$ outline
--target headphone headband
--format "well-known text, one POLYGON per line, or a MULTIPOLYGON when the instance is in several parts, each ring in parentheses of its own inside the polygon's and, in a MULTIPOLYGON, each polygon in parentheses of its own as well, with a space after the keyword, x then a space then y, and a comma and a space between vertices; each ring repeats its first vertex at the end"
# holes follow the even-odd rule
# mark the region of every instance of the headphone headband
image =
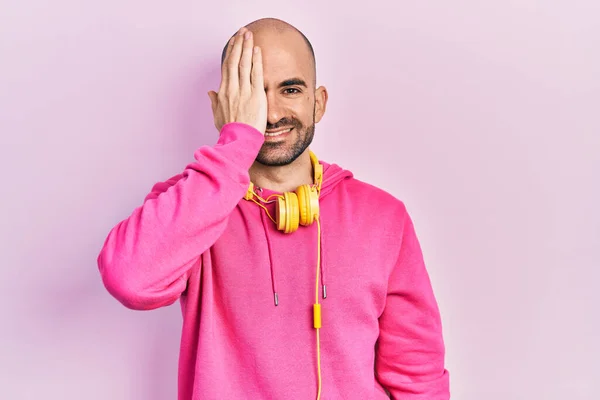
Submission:
POLYGON ((320 193, 323 177, 323 166, 319 163, 318 159, 315 154, 311 151, 309 149, 309 153, 313 169, 314 175, 314 184, 317 185, 317 188, 320 193))

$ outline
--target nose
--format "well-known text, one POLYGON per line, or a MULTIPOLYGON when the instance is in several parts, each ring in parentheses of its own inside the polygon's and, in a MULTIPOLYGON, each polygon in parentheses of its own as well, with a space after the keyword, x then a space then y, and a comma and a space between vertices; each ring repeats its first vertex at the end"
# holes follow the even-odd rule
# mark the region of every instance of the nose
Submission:
POLYGON ((284 117, 284 113, 283 109, 277 99, 272 96, 267 96, 267 122, 269 125, 273 125, 280 121, 284 117))

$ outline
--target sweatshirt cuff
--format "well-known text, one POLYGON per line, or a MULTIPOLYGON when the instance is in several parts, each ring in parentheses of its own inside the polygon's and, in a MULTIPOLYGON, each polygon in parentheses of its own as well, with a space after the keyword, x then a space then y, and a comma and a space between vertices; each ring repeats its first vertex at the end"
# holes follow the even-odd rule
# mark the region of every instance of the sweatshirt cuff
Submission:
POLYGON ((242 169, 247 171, 254 162, 265 140, 264 136, 259 130, 248 124, 237 122, 233 122, 224 125, 221 130, 215 148, 227 148, 226 153, 229 160, 233 162, 242 169))
POLYGON ((225 143, 229 142, 236 139, 241 135, 246 135, 247 139, 251 140, 260 141, 261 146, 264 141, 264 134, 259 131, 259 130, 248 124, 239 122, 232 122, 224 125, 221 130, 219 134, 219 142, 225 139, 225 143))

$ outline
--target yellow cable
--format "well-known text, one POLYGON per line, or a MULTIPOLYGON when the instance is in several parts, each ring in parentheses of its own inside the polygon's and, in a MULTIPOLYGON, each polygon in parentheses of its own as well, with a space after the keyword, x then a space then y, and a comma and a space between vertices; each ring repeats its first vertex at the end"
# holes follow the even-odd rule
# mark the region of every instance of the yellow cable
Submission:
POLYGON ((315 321, 317 348, 318 387, 317 400, 319 400, 321 395, 322 385, 321 365, 320 354, 320 341, 319 330, 321 326, 321 313, 319 301, 319 283, 321 256, 321 229, 320 220, 317 216, 316 220, 318 229, 317 263, 316 274, 316 288, 315 307, 318 311, 318 321, 315 321))
POLYGON ((267 208, 262 204, 253 199, 251 200, 260 207, 264 209, 268 217, 275 223, 277 223, 273 217, 270 214, 267 208))
POLYGON ((259 201, 253 198, 249 199, 253 202, 263 209, 264 209, 266 213, 269 218, 273 223, 277 224, 277 222, 274 217, 272 217, 270 213, 264 204, 266 204, 273 202, 272 197, 279 198, 284 198, 284 196, 277 194, 273 194, 269 196, 265 199, 260 196, 253 191, 253 194, 259 201), (261 204, 260 202, 265 203, 261 204))

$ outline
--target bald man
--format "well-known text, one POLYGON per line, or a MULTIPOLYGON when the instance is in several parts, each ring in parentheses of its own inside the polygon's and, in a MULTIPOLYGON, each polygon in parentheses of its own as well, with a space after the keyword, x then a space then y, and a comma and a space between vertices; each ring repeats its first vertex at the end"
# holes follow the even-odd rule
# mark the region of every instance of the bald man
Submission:
POLYGON ((328 101, 327 89, 316 86, 316 69, 312 46, 300 31, 279 19, 261 19, 241 28, 225 47, 222 58, 222 78, 219 90, 209 92, 218 139, 214 145, 201 146, 194 153, 195 160, 179 174, 155 185, 139 207, 110 231, 97 261, 106 289, 127 308, 147 311, 180 302, 183 318, 179 365, 178 400, 252 399, 403 400, 446 400, 450 398, 440 314, 412 221, 403 203, 385 191, 355 179, 350 171, 317 158, 309 148, 328 101))

